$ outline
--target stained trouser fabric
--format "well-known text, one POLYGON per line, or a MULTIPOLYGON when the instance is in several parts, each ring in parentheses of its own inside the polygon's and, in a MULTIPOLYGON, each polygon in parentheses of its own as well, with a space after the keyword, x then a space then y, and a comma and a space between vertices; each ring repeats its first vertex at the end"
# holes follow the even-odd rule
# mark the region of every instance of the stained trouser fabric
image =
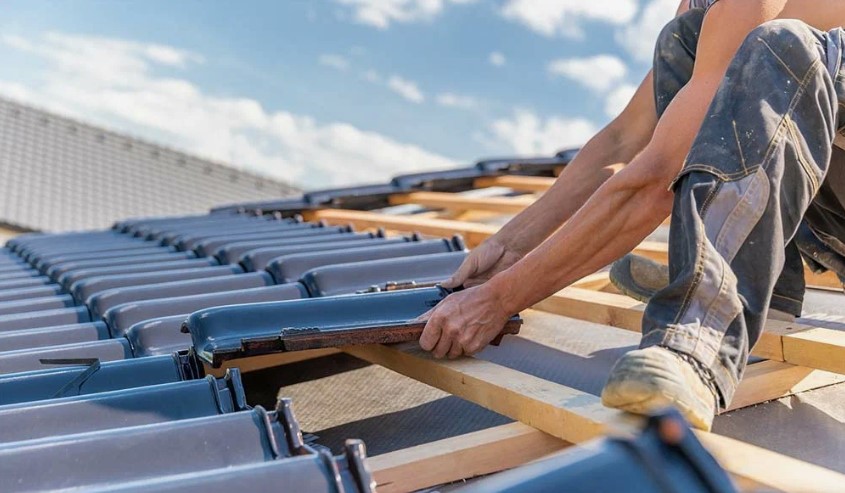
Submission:
MULTIPOLYGON (((775 286, 794 290, 779 291, 774 300, 800 307, 801 299, 786 279, 803 288, 803 275, 792 269, 801 263, 793 239, 806 214, 808 229, 830 247, 845 238, 842 199, 845 194, 845 160, 831 159, 834 138, 844 124, 838 106, 845 103, 845 84, 841 70, 842 41, 840 28, 825 34, 795 20, 777 20, 762 25, 749 34, 731 63, 684 164, 672 187, 675 194, 669 241, 670 284, 651 299, 644 315, 641 347, 660 345, 695 359, 718 390, 722 409, 730 402, 744 370, 750 348, 758 341, 775 286), (817 196, 829 199, 822 204, 814 202, 817 196), (786 260, 789 267, 781 279, 786 260)), ((655 64, 656 91, 679 84, 667 77, 659 59, 655 64)), ((679 38, 664 30, 660 42, 679 38)), ((658 44, 658 59, 666 47, 658 44)), ((660 110, 662 92, 655 95, 660 110)), ((666 28, 677 28, 679 20, 666 28)))
MULTIPOLYGON (((655 103, 658 117, 662 116, 668 106, 677 94, 690 80, 694 68, 700 31, 705 15, 705 8, 694 8, 669 23, 660 34, 656 46, 653 68, 655 103)), ((798 316, 802 310, 805 287, 804 271, 801 255, 795 242, 789 242, 785 250, 786 262, 773 291, 770 308, 798 316)))

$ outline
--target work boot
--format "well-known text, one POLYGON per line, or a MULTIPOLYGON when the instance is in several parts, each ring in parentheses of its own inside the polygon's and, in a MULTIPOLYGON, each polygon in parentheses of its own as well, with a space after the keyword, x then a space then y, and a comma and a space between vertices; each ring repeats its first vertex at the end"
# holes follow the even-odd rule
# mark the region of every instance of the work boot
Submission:
POLYGON ((605 406, 641 415, 646 415, 659 409, 671 406, 677 408, 694 427, 708 431, 711 427, 717 407, 717 395, 714 385, 704 376, 706 371, 697 369, 697 362, 663 347, 653 346, 643 349, 633 350, 624 355, 614 366, 602 393, 602 401, 605 406))
POLYGON ((632 254, 627 254, 613 264, 609 273, 610 281, 620 292, 643 303, 647 303, 656 292, 666 287, 669 283, 669 270, 667 266, 651 260, 647 258, 632 254))

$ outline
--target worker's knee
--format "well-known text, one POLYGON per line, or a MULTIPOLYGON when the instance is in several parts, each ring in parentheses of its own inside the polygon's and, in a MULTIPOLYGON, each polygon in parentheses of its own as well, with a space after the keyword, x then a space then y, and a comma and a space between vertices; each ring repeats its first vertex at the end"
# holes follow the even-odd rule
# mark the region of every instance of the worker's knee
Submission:
POLYGON ((815 61, 820 59, 822 55, 819 42, 812 29, 802 21, 791 19, 779 19, 764 23, 749 33, 737 53, 736 57, 739 62, 752 66, 760 64, 772 64, 789 71, 796 76, 815 61))

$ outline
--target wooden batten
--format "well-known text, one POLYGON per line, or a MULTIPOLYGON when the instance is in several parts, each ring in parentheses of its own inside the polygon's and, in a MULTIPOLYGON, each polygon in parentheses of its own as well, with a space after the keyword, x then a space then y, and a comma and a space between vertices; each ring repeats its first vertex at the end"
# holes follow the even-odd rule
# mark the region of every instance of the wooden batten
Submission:
MULTIPOLYGON (((362 346, 343 348, 346 352, 456 395, 571 443, 580 443, 612 432, 628 434, 636 432, 638 420, 630 416, 602 407, 598 397, 485 361, 469 358, 446 361, 435 360, 414 343, 392 346, 362 346)), ((782 491, 804 492, 811 482, 813 491, 840 491, 845 481, 845 475, 778 454, 746 443, 710 433, 697 432, 699 438, 728 472, 745 481, 782 491)))
POLYGON ((504 214, 517 214, 535 202, 533 197, 473 197, 453 193, 433 192, 413 192, 405 194, 397 194, 389 198, 392 205, 415 204, 430 208, 464 211, 486 211, 504 214))
MULTIPOLYGON (((838 373, 845 374, 845 332, 784 322, 769 320, 759 342, 752 350, 752 354, 767 359, 785 362, 795 365, 838 373)), ((536 309, 583 320, 639 332, 641 328, 641 319, 645 305, 622 295, 592 291, 576 288, 567 288, 535 305, 536 309)))
POLYGON ((528 192, 544 192, 553 186, 557 178, 545 177, 539 177, 512 175, 507 175, 503 176, 485 177, 475 180, 475 188, 500 187, 506 187, 517 191, 528 192))
POLYGON ((307 213, 307 219, 316 221, 323 220, 330 224, 337 225, 351 224, 359 228, 372 228, 383 227, 391 230, 407 232, 418 232, 423 234, 447 237, 456 234, 462 235, 468 246, 473 247, 498 231, 499 227, 468 222, 448 220, 444 219, 416 218, 412 216, 397 216, 361 211, 326 209, 307 213))
POLYGON ((568 443, 519 422, 517 422, 420 445, 369 458, 368 462, 380 493, 398 493, 418 490, 452 482, 494 473, 513 468, 544 457, 568 447, 568 443))
POLYGON ((324 348, 301 351, 263 355, 225 361, 220 368, 213 368, 209 365, 204 365, 205 373, 219 378, 223 376, 228 368, 238 368, 242 373, 246 373, 285 365, 331 355, 341 352, 338 348, 324 348))

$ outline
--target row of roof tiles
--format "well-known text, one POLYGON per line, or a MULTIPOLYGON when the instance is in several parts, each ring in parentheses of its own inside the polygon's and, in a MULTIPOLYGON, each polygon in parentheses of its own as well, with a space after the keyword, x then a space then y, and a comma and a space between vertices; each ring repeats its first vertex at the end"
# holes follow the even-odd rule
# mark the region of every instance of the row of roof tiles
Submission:
POLYGON ((332 457, 319 447, 304 444, 286 401, 271 412, 247 406, 237 370, 218 380, 205 375, 203 363, 215 366, 223 359, 254 354, 257 341, 279 332, 279 319, 290 327, 320 327, 326 331, 375 323, 404 323, 422 313, 444 296, 438 288, 384 293, 391 282, 426 282, 439 279, 454 270, 464 257, 464 244, 458 239, 425 240, 417 235, 389 238, 380 233, 356 233, 353 229, 265 216, 218 214, 124 221, 107 230, 51 235, 24 235, 10 241, 0 252, 0 437, 0 477, 12 480, 4 492, 76 487, 94 491, 167 491, 186 478, 210 491, 230 491, 234 483, 260 492, 282 480, 296 491, 368 491, 374 487, 363 461, 363 445, 352 441, 342 456, 332 457), (189 314, 209 308, 195 319, 190 334, 181 331, 189 314), (214 307, 235 304, 247 311, 234 314, 214 307), (182 458, 199 443, 213 444, 182 458), (382 292, 355 297, 343 296, 363 291, 382 292), (118 461, 110 459, 131 443, 118 461), (85 456, 88 465, 68 458, 85 456))
MULTIPOLYGON (((252 491, 333 491, 372 491, 375 485, 367 467, 363 444, 353 439, 337 457, 315 443, 306 443, 285 398, 271 411, 248 405, 238 369, 230 368, 222 379, 204 373, 232 359, 354 343, 396 342, 418 338, 421 327, 411 322, 449 294, 432 283, 451 274, 466 256, 462 239, 424 239, 417 235, 391 237, 273 215, 236 214, 227 209, 214 214, 121 221, 108 230, 52 235, 25 235, 12 240, 0 252, 0 477, 7 492, 77 488, 87 491, 178 491, 186 484, 212 492, 246 488, 252 491)), ((723 473, 696 442, 666 445, 654 428, 635 441, 603 443, 600 460, 577 454, 523 470, 473 488, 485 491, 555 491, 562 483, 587 489, 624 484, 634 491, 652 491, 665 480, 645 473, 639 448, 660 456, 669 478, 684 477, 685 488, 700 484, 714 491, 732 491, 723 473), (609 474, 589 474, 599 462, 609 474)), ((361 196, 360 191, 347 189, 311 195, 314 204, 361 196)), ((452 173, 425 178, 435 188, 455 179, 452 173)), ((510 330, 518 331, 519 318, 514 316, 510 330)))

